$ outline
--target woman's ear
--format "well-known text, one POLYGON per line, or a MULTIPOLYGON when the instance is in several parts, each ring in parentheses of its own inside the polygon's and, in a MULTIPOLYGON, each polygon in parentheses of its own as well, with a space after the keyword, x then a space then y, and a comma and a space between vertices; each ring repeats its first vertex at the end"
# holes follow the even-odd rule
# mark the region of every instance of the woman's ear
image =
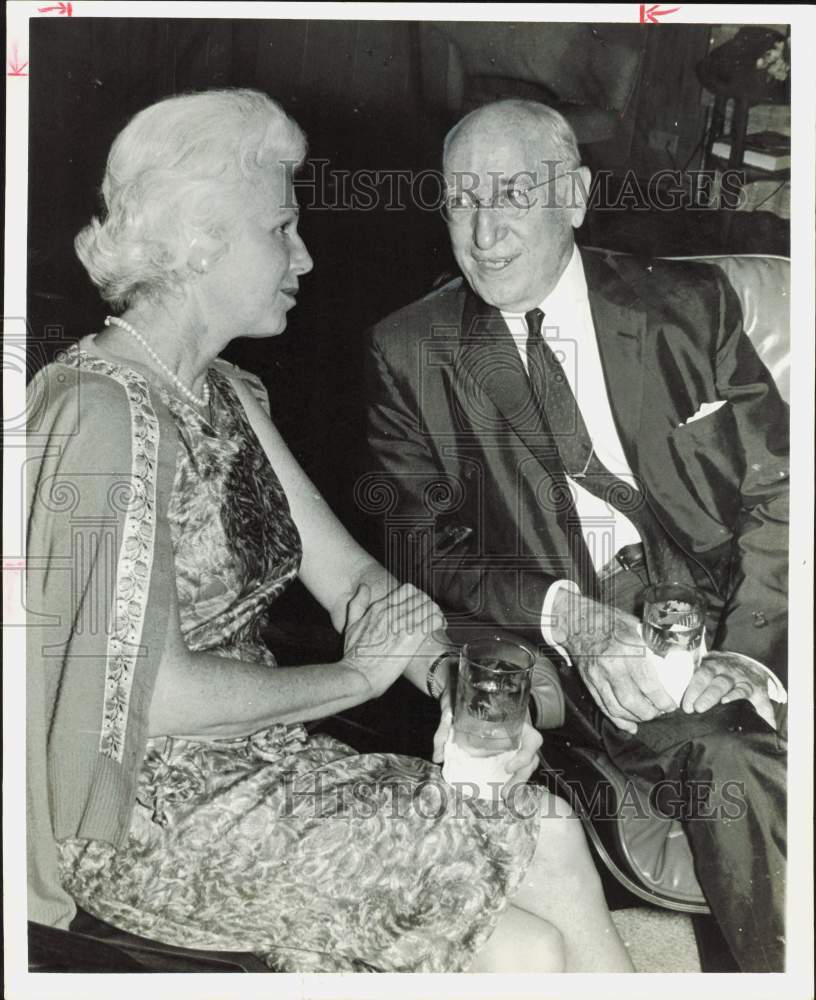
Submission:
POLYGON ((201 236, 192 238, 190 243, 187 261, 188 267, 193 271, 199 274, 204 274, 214 266, 226 253, 228 246, 225 242, 216 240, 211 237, 201 236))

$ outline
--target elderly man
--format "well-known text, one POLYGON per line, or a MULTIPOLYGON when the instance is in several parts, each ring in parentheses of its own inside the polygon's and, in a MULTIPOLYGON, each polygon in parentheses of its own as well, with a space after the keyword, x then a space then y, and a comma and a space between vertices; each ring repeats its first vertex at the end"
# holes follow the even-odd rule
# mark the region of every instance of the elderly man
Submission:
POLYGON ((685 823, 699 881, 737 959, 744 971, 782 970, 784 958, 785 741, 782 732, 787 618, 787 408, 743 331, 736 293, 716 268, 702 264, 652 261, 578 251, 572 234, 583 221, 590 173, 581 165, 573 132, 558 113, 532 102, 511 100, 480 107, 457 124, 445 142, 446 219, 461 277, 377 324, 371 341, 369 439, 379 473, 392 485, 389 530, 394 572, 413 577, 457 619, 488 621, 520 631, 548 648, 561 665, 572 732, 604 749, 625 772, 650 781, 709 782, 708 819, 685 823), (663 687, 638 631, 639 597, 645 585, 664 579, 692 585, 707 596, 707 654, 678 705, 663 687), (742 794, 740 818, 723 818, 724 788, 742 794))

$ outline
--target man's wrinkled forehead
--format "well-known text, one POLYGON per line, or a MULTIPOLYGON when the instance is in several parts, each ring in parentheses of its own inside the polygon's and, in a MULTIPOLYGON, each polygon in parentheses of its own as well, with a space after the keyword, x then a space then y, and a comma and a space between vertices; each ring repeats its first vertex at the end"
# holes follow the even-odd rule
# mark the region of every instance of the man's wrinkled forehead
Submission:
POLYGON ((495 190, 517 185, 520 179, 529 179, 550 176, 552 168, 547 164, 556 159, 553 143, 542 134, 540 123, 536 129, 528 122, 490 120, 482 122, 477 119, 468 122, 451 134, 445 148, 443 171, 448 186, 457 188, 466 187, 470 190, 495 190))

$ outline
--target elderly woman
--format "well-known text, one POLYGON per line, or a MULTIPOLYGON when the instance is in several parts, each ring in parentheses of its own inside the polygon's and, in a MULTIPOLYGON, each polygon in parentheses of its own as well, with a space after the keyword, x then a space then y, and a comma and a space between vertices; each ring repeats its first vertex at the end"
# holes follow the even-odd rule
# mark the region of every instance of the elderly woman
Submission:
MULTIPOLYGON (((353 542, 298 466, 271 422, 260 380, 217 358, 232 338, 279 335, 312 261, 298 233, 292 169, 306 153, 303 134, 273 101, 258 92, 208 91, 164 100, 137 115, 113 143, 103 185, 105 213, 76 237, 77 254, 116 315, 45 368, 31 386, 30 415, 28 754, 30 916, 39 922, 68 927, 76 905, 128 931, 172 944, 256 952, 275 971, 625 970, 632 966, 611 924, 579 824, 560 801, 528 785, 540 737, 528 725, 507 776, 524 808, 465 809, 432 763, 384 754, 361 755, 328 736, 309 736, 303 725, 381 695, 400 675, 448 699, 442 648, 432 634, 444 621, 428 597, 398 582, 353 542), (344 638, 344 657, 338 662, 278 670, 260 629, 268 607, 296 575, 323 606, 344 638)), ((436 760, 450 724, 448 707, 436 736, 436 760)))

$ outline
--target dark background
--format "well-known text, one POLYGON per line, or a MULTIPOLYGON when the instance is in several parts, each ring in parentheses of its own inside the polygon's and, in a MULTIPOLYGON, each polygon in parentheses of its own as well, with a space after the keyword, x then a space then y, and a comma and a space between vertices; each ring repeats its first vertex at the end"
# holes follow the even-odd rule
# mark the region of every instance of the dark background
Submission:
MULTIPOLYGON (((420 170, 438 167, 441 141, 452 119, 428 98, 427 51, 419 22, 61 18, 30 21, 29 287, 28 313, 35 366, 63 343, 100 328, 106 311, 73 252, 72 239, 99 208, 98 190, 111 141, 135 112, 169 94, 212 87, 247 86, 265 90, 295 117, 308 134, 311 158, 329 161, 329 170, 420 170)), ((269 389, 274 417, 293 451, 349 529, 376 549, 353 503, 353 483, 362 462, 362 334, 371 323, 420 295, 453 268, 444 226, 437 213, 409 205, 398 211, 306 210, 300 228, 315 261, 283 336, 265 341, 234 342, 227 356, 261 375, 269 389)), ((598 25, 590 30, 611 42, 622 39, 639 53, 638 77, 614 138, 592 148, 590 164, 621 176, 628 169, 645 178, 658 169, 699 166, 708 113, 695 68, 713 43, 710 25, 598 25), (672 147, 654 142, 655 135, 669 136, 672 147)), ((763 212, 737 213, 726 237, 715 213, 619 211, 591 213, 577 238, 582 242, 637 253, 787 252, 787 223, 763 212)), ((558 25, 517 25, 546 42, 558 25)))
MULTIPOLYGON (((250 86, 268 92, 292 114, 308 134, 310 156, 330 162, 326 170, 385 169, 418 170, 437 165, 440 129, 421 112, 412 47, 412 24, 366 22, 83 19, 31 21, 29 256, 29 320, 34 338, 44 338, 48 327, 62 327, 70 340, 99 328, 107 311, 73 252, 72 239, 99 207, 98 192, 110 143, 134 113, 166 95, 209 87, 250 86)), ((336 210, 304 211, 300 229, 315 261, 283 337, 261 342, 235 342, 230 358, 262 375, 270 392, 274 414, 291 447, 343 518, 356 526, 348 489, 350 462, 360 438, 360 382, 362 333, 369 324, 428 290, 436 277, 451 266, 444 225, 436 214, 419 210, 358 212, 336 210)))

